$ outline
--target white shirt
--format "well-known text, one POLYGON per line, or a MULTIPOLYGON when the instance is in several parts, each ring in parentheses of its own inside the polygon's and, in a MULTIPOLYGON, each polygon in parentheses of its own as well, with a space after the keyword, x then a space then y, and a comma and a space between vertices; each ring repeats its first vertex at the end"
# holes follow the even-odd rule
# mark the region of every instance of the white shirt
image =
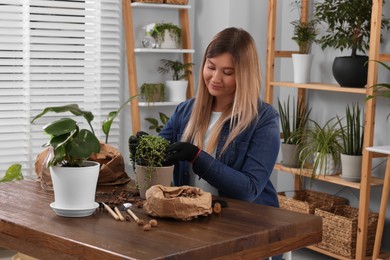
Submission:
MULTIPOLYGON (((194 186, 199 188, 206 192, 209 192, 214 195, 218 196, 218 190, 214 187, 204 180, 199 178, 199 176, 194 173, 192 169, 192 167, 190 167, 190 176, 189 185, 194 186)), ((210 135, 211 132, 215 124, 222 114, 222 112, 212 112, 209 124, 204 140, 204 147, 207 147, 207 143, 209 139, 210 135)), ((210 155, 214 157, 215 159, 216 153, 215 149, 210 155)))

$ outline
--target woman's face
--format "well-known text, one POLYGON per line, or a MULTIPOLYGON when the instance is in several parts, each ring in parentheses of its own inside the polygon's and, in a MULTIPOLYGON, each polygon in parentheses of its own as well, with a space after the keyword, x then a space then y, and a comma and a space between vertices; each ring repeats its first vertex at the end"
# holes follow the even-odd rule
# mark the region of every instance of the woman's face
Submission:
POLYGON ((211 58, 207 59, 204 67, 203 68, 203 77, 206 85, 210 94, 218 99, 224 100, 229 103, 233 101, 236 89, 235 71, 234 67, 233 58, 230 53, 225 53, 218 56, 211 58))

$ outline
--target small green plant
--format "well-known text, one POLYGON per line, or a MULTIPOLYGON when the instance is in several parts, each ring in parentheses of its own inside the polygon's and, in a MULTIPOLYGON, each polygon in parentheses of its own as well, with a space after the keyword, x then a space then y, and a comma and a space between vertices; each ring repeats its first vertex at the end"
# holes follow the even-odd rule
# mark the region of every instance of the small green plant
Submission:
POLYGON ((317 153, 317 156, 313 163, 313 172, 312 177, 314 178, 320 169, 325 169, 328 162, 328 156, 331 156, 337 166, 340 160, 340 154, 343 150, 340 143, 341 135, 341 131, 338 127, 338 121, 334 122, 336 118, 331 118, 322 126, 313 120, 309 120, 315 124, 311 127, 309 127, 303 132, 304 141, 302 145, 300 155, 301 167, 302 169, 306 167, 312 159, 313 155, 317 153))
POLYGON ((22 168, 21 164, 12 164, 7 170, 5 174, 0 180, 0 182, 6 182, 16 180, 23 180, 24 178, 21 169, 22 168))
POLYGON ((163 102, 165 99, 166 94, 165 91, 165 85, 162 83, 145 83, 141 85, 140 92, 140 97, 144 99, 147 103, 154 102, 163 102))
POLYGON ((361 110, 358 104, 351 106, 347 105, 346 109, 346 113, 345 120, 347 124, 343 125, 342 120, 337 115, 337 119, 340 127, 342 140, 342 153, 348 155, 362 155, 363 144, 364 136, 364 120, 362 116, 361 110))
MULTIPOLYGON (((87 122, 90 128, 91 129, 80 129, 77 122, 70 118, 62 118, 46 125, 43 129, 50 137, 50 141, 44 145, 44 147, 51 146, 53 149, 54 155, 52 159, 48 162, 48 166, 61 165, 71 167, 81 167, 82 165, 91 155, 100 151, 100 143, 95 133, 91 123, 95 116, 91 112, 80 109, 77 104, 71 104, 69 105, 46 108, 39 114, 32 119, 31 123, 49 112, 60 113, 69 112, 76 116, 82 116, 87 122)), ((118 110, 110 112, 107 118, 102 125, 102 129, 106 136, 106 141, 108 141, 108 137, 112 123, 118 114, 125 106, 129 102, 137 96, 133 96, 128 99, 118 110)))
POLYGON ((183 63, 177 60, 176 61, 172 60, 165 59, 161 59, 160 62, 160 66, 158 67, 158 71, 161 75, 165 75, 166 74, 171 73, 171 79, 175 81, 179 80, 184 79, 190 74, 193 73, 188 69, 190 68, 195 64, 193 63, 183 63))
MULTIPOLYGON (((142 135, 138 137, 138 142, 137 146, 135 150, 135 155, 132 154, 132 150, 130 148, 130 159, 135 158, 135 163, 152 168, 155 167, 160 167, 165 166, 164 164, 166 160, 166 150, 169 144, 169 142, 165 139, 163 137, 151 135, 142 135)), ((130 147, 130 141, 129 144, 130 147)))
MULTIPOLYGON (((315 18, 309 21, 305 21, 305 22, 300 19, 292 22, 291 23, 294 27, 292 40, 294 40, 297 44, 299 48, 299 53, 302 54, 309 54, 311 47, 312 43, 316 42, 316 36, 318 35, 318 31, 316 27, 316 26, 318 22, 315 18)), ((295 0, 292 4, 294 8, 298 10, 300 18, 301 16, 301 1, 299 0, 295 0)))
POLYGON ((293 109, 290 115, 290 97, 289 95, 287 101, 282 104, 278 98, 278 105, 281 123, 281 126, 283 135, 284 143, 289 144, 300 144, 302 141, 302 135, 308 121, 310 113, 311 113, 311 109, 304 105, 302 101, 295 102, 295 99, 293 99, 293 109))
POLYGON ((165 33, 168 32, 173 40, 175 40, 180 46, 182 38, 182 33, 181 28, 176 25, 172 23, 156 23, 151 33, 151 35, 157 43, 161 43, 164 39, 165 37, 165 33))
MULTIPOLYGON (((315 19, 325 22, 328 26, 324 35, 318 40, 323 50, 328 47, 342 50, 345 49, 351 49, 351 56, 357 56, 357 51, 361 51, 364 53, 369 48, 369 44, 371 24, 372 0, 334 0, 330 1, 323 1, 315 4, 315 19)), ((382 18, 381 29, 389 29, 389 19, 382 18)))
POLYGON ((163 113, 161 112, 159 112, 159 117, 161 124, 159 123, 158 119, 154 118, 145 118, 145 120, 149 122, 151 124, 149 128, 149 130, 154 130, 158 133, 160 133, 163 128, 167 123, 169 119, 169 117, 163 113))

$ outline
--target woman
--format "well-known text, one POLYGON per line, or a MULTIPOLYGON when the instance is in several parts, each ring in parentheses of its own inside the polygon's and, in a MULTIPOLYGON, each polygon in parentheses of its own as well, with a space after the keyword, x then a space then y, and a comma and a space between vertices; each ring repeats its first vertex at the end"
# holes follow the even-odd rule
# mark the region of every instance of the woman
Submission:
POLYGON ((178 105, 174 113, 160 134, 173 144, 168 148, 168 161, 175 163, 174 184, 196 186, 217 195, 278 207, 277 193, 269 179, 273 169, 278 153, 280 144, 279 117, 275 109, 259 99, 261 80, 258 58, 254 40, 248 32, 237 28, 227 28, 216 35, 207 48, 202 63, 197 96, 178 105))

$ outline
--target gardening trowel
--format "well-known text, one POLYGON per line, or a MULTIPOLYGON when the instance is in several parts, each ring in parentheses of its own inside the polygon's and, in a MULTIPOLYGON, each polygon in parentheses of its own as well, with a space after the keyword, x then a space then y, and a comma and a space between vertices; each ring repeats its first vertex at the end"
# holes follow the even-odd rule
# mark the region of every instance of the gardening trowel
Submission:
POLYGON ((119 208, 121 211, 125 211, 133 218, 136 223, 137 221, 138 223, 139 219, 130 208, 132 205, 132 203, 124 203, 124 204, 119 207, 119 208))

